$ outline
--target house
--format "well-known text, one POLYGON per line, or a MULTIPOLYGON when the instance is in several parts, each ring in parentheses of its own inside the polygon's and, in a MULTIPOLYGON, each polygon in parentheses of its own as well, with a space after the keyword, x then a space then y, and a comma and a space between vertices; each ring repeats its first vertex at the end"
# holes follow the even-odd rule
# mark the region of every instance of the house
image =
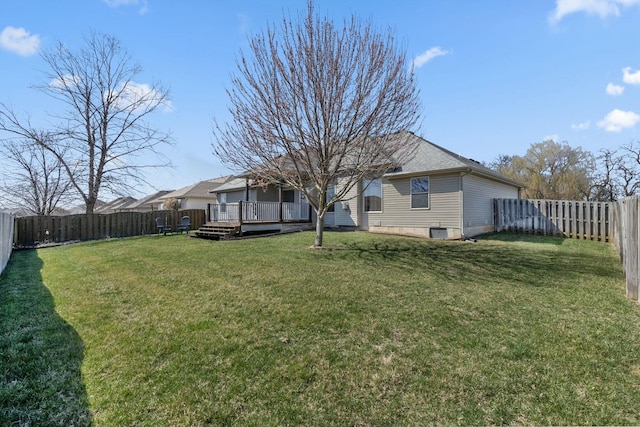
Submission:
POLYGON ((333 213, 329 213, 325 219, 325 225, 348 226, 373 232, 401 234, 435 238, 457 239, 475 236, 493 230, 493 198, 519 198, 521 185, 485 167, 478 162, 461 156, 411 133, 409 137, 418 139, 415 155, 406 163, 379 178, 360 183, 352 192, 352 199, 337 204, 333 213), (357 192, 363 193, 357 198, 357 192))
MULTIPOLYGON (((478 162, 461 156, 428 141, 410 132, 403 132, 399 137, 413 138, 417 146, 415 153, 410 160, 380 177, 373 177, 357 184, 343 201, 336 203, 333 208, 325 217, 325 226, 434 238, 457 239, 470 237, 493 230, 493 198, 519 198, 521 185, 485 167, 478 162)), ((222 185, 216 190, 218 201, 210 210, 209 219, 213 222, 239 222, 241 227, 246 224, 255 227, 259 224, 268 229, 284 229, 283 224, 313 222, 305 196, 299 191, 271 184, 261 187, 251 177, 234 179, 222 185)), ((335 184, 337 189, 342 183, 339 178, 335 184)))
POLYGON ((217 201, 214 191, 219 187, 232 179, 232 176, 225 176, 202 181, 166 194, 158 198, 163 201, 170 199, 177 199, 179 203, 180 209, 207 209, 208 205, 217 201))
POLYGON ((128 196, 123 196, 106 203, 101 203, 98 207, 97 203, 93 213, 100 214, 108 214, 120 211, 124 207, 125 207, 137 201, 135 198, 128 196))
POLYGON ((174 190, 162 190, 125 205, 118 208, 118 212, 149 212, 163 209, 163 202, 160 198, 165 195, 173 191, 174 190))

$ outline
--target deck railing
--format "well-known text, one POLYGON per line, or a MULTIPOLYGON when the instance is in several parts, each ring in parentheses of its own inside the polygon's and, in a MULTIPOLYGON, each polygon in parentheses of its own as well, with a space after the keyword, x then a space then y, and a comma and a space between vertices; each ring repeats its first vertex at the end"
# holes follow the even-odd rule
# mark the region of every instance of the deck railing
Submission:
POLYGON ((307 222, 311 220, 309 205, 308 203, 274 202, 263 202, 242 201, 235 203, 210 204, 208 207, 209 216, 208 220, 215 222, 256 223, 300 222, 307 222))

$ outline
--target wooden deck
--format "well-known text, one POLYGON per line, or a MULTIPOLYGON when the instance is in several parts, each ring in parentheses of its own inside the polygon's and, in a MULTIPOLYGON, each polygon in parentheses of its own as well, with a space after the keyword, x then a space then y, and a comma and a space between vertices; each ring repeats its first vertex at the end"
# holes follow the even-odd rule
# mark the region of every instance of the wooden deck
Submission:
POLYGON ((214 221, 210 221, 199 227, 195 233, 196 237, 212 239, 218 240, 242 236, 249 234, 257 234, 274 233, 309 229, 314 226, 308 221, 290 222, 273 222, 251 223, 228 222, 214 221))

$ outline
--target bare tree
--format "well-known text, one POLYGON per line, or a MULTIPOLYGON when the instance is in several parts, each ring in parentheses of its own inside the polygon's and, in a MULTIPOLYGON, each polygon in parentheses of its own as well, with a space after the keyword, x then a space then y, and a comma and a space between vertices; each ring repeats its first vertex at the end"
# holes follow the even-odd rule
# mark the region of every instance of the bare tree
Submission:
POLYGON ((621 158, 618 154, 617 150, 606 149, 602 149, 596 160, 598 164, 597 171, 595 175, 591 193, 591 199, 601 201, 616 201, 620 195, 621 183, 624 179, 624 173, 622 170, 621 158))
MULTIPOLYGON (((85 40, 86 46, 78 52, 72 52, 61 42, 53 50, 40 54, 50 69, 45 75, 47 83, 37 88, 63 104, 67 109, 51 117, 60 123, 50 132, 56 138, 38 140, 38 144, 55 156, 66 171, 73 186, 84 200, 87 213, 92 213, 101 190, 106 190, 118 195, 129 190, 138 183, 144 182, 144 169, 166 166, 159 147, 163 144, 170 143, 169 135, 159 131, 145 121, 151 113, 164 106, 168 106, 168 92, 157 84, 149 85, 137 83, 135 79, 143 70, 135 63, 116 38, 108 35, 93 33, 85 40), (156 160, 150 161, 148 155, 155 155, 156 160)), ((8 131, 18 137, 35 141, 30 125, 22 120, 6 104, 0 104, 0 130, 8 131)))
POLYGON ((618 158, 618 170, 621 183, 621 190, 620 192, 623 197, 627 197, 637 194, 640 189, 640 142, 636 141, 630 141, 629 143, 621 147, 622 154, 618 158))
POLYGON ((3 195, 11 205, 19 205, 38 215, 49 215, 63 202, 71 200, 73 187, 63 166, 57 157, 44 148, 40 141, 46 141, 46 144, 52 144, 52 136, 44 131, 32 131, 37 141, 27 140, 18 140, 4 141, 0 147, 6 166, 0 185, 3 195))
POLYGON ((596 176, 593 191, 596 200, 614 201, 621 197, 626 197, 636 195, 640 190, 640 143, 637 141, 631 141, 627 144, 622 146, 615 150, 609 149, 601 149, 601 154, 598 158, 598 172, 596 176))
POLYGON ((379 32, 370 24, 353 17, 340 27, 331 21, 316 14, 310 0, 306 15, 300 14, 297 22, 285 17, 279 27, 268 26, 267 31, 250 38, 251 58, 241 52, 237 64, 239 73, 231 79, 232 88, 227 90, 233 122, 222 127, 215 121, 213 151, 222 161, 233 169, 251 172, 255 178, 265 183, 283 183, 304 193, 317 215, 315 247, 322 246, 324 218, 330 207, 344 198, 365 177, 378 177, 414 152, 409 139, 399 137, 401 131, 414 127, 419 117, 419 99, 412 69, 406 59, 406 54, 398 49, 392 32, 379 32), (341 184, 329 198, 327 189, 339 179, 341 184))

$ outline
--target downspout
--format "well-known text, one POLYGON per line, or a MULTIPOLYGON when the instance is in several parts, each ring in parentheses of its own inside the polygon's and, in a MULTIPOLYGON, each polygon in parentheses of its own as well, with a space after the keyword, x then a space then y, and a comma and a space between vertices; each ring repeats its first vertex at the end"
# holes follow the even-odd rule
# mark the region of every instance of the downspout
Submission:
POLYGON ((461 172, 459 178, 459 191, 460 203, 459 222, 461 237, 462 241, 465 239, 464 226, 464 197, 463 178, 469 173, 461 172))

